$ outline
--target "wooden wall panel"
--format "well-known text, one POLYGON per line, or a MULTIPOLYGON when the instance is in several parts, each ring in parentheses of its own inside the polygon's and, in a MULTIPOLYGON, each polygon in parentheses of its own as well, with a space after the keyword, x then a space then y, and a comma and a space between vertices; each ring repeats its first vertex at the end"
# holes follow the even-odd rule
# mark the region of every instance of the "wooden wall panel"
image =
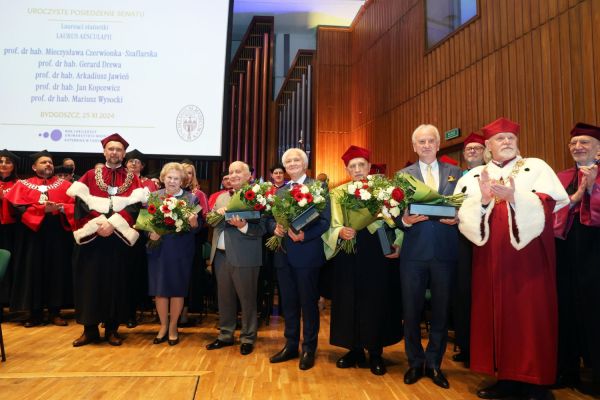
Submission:
POLYGON ((498 117, 505 116, 521 123, 520 147, 523 155, 541 157, 557 170, 570 166, 571 160, 566 145, 571 127, 577 121, 600 124, 600 0, 479 0, 479 17, 430 50, 425 49, 424 17, 424 0, 370 0, 365 5, 349 29, 319 28, 317 52, 319 59, 329 60, 317 66, 318 83, 326 89, 319 91, 316 106, 318 115, 325 112, 329 115, 318 118, 316 133, 325 147, 318 149, 317 163, 321 169, 329 171, 334 184, 345 178, 339 156, 349 144, 363 144, 373 149, 374 161, 387 163, 390 171, 399 169, 409 160, 415 159, 410 140, 411 132, 421 123, 435 123, 441 132, 457 127, 463 131, 462 137, 442 144, 442 152, 453 152, 465 136, 498 117))

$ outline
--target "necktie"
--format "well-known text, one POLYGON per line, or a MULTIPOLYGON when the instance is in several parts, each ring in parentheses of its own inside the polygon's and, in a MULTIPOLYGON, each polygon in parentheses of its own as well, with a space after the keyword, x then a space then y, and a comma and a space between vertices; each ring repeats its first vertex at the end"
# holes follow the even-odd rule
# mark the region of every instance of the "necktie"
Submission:
POLYGON ((427 165, 427 168, 425 180, 426 185, 435 190, 437 190, 437 186, 435 182, 435 179, 432 172, 432 167, 431 165, 427 165))

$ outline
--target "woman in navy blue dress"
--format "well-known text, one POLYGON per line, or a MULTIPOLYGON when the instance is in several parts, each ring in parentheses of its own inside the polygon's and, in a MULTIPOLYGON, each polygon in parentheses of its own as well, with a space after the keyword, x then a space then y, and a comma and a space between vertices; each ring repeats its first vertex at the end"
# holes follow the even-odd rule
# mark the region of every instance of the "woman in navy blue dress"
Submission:
MULTIPOLYGON (((150 233, 150 240, 156 240, 161 239, 159 246, 147 250, 148 255, 149 295, 155 296, 155 302, 161 325, 159 332, 152 342, 158 344, 168 340, 169 345, 176 345, 179 341, 177 326, 178 319, 183 307, 184 299, 188 291, 195 249, 195 232, 198 228, 198 217, 195 213, 189 219, 192 231, 161 236, 155 233, 150 233)), ((158 191, 159 196, 164 194, 173 196, 179 199, 185 199, 189 204, 194 205, 198 203, 197 198, 189 192, 182 189, 185 175, 185 171, 181 164, 173 162, 165 164, 159 177, 165 188, 158 191)))

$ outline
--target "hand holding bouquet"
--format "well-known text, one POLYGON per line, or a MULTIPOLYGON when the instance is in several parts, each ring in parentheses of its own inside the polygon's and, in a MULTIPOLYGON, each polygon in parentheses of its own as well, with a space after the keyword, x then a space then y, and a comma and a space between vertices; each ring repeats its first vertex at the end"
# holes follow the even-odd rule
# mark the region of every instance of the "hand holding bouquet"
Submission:
POLYGON ((199 212, 201 208, 197 205, 189 204, 187 200, 183 199, 179 199, 170 195, 160 195, 157 193, 151 193, 148 199, 148 204, 147 208, 141 210, 135 223, 134 228, 162 235, 175 233, 186 232, 192 229, 190 218, 199 212))
MULTIPOLYGON (((233 194, 226 208, 229 211, 250 211, 248 210, 260 211, 264 213, 270 213, 276 189, 271 182, 264 182, 262 183, 246 184, 239 190, 233 194)), ((224 220, 224 215, 214 210, 207 213, 207 221, 211 226, 215 227, 224 220)))
POLYGON ((380 195, 384 201, 383 205, 382 212, 386 217, 397 217, 403 214, 408 205, 414 203, 418 203, 444 205, 456 207, 460 207, 465 196, 462 192, 454 195, 442 195, 411 175, 404 173, 398 173, 390 182, 390 186, 385 189, 380 195))
MULTIPOLYGON (((278 224, 284 227, 284 231, 288 230, 292 221, 309 208, 314 207, 319 212, 323 211, 326 205, 327 197, 327 192, 320 181, 316 181, 307 185, 301 184, 297 184, 289 191, 284 191, 274 197, 274 201, 272 205, 272 214, 278 224)), ((266 243, 266 247, 272 250, 280 249, 283 238, 274 234, 266 243)))
MULTIPOLYGON (((378 219, 378 216, 382 209, 383 201, 379 193, 385 189, 389 184, 388 180, 382 175, 368 175, 365 179, 351 182, 341 187, 336 192, 343 214, 344 226, 351 228, 357 231, 363 229, 378 219)), ((347 253, 355 253, 356 237, 346 240, 339 237, 336 252, 342 250, 347 253)))

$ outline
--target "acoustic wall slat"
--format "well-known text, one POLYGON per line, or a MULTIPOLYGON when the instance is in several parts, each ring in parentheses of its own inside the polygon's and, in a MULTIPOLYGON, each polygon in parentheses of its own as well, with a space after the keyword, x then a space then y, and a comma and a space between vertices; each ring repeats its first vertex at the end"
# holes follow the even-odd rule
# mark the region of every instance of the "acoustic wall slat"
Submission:
MULTIPOLYGON (((600 112, 600 74, 595 70, 600 64, 600 2, 592 0, 527 0, 479 1, 479 17, 432 49, 426 50, 424 28, 424 0, 399 1, 389 0, 371 0, 361 11, 350 29, 319 28, 317 51, 319 60, 329 60, 346 70, 332 68, 321 61, 317 64, 318 83, 328 90, 320 90, 316 100, 318 117, 316 135, 328 135, 328 152, 319 151, 316 163, 321 166, 321 158, 338 157, 354 139, 372 148, 379 161, 386 162, 390 171, 401 168, 408 159, 415 159, 409 136, 420 123, 435 123, 442 132, 455 127, 461 128, 464 136, 501 115, 514 119, 522 125, 520 147, 524 155, 540 156, 556 168, 563 168, 570 164, 570 157, 566 149, 569 128, 577 121, 597 123, 600 112), (333 31, 344 35, 349 52, 337 39, 333 31), (387 143, 382 142, 382 131, 389 130, 387 143), (339 135, 337 142, 330 135, 339 135)), ((338 170, 332 176, 345 177, 337 159, 327 165, 338 170)), ((441 144, 444 151, 461 142, 460 138, 441 144)))
POLYGON ((589 121, 595 119, 596 109, 595 103, 596 103, 594 64, 594 56, 592 24, 591 2, 583 2, 577 7, 580 8, 582 48, 581 60, 584 102, 584 120, 589 121), (583 60, 588 60, 591 62, 583 62, 583 60))
MULTIPOLYGON (((592 3, 592 28, 593 32, 592 35, 593 61, 594 69, 600 68, 600 2, 596 1, 592 3)), ((595 81, 594 85, 596 95, 600 94, 600 73, 596 72, 595 75, 595 81)), ((600 99, 596 98, 596 118, 600 120, 600 99)))

